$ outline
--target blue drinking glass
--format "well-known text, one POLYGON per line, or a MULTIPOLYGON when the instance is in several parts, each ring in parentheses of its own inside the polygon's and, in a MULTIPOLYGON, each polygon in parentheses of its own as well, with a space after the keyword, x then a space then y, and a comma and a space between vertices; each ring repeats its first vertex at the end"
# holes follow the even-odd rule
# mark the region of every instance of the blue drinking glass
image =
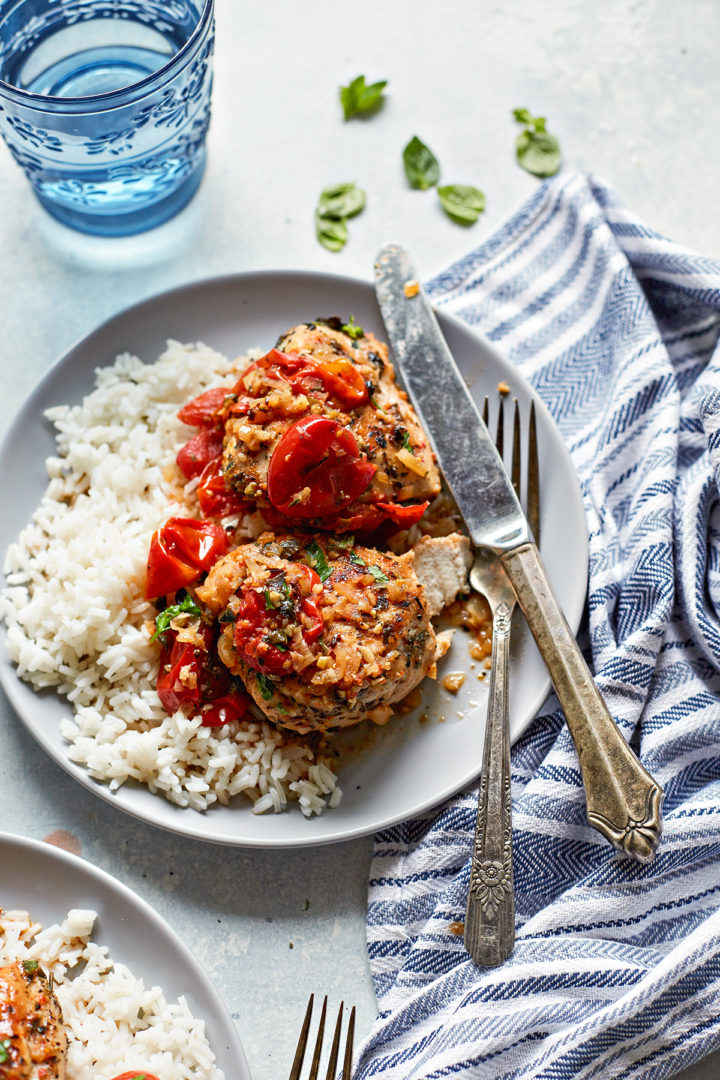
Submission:
POLYGON ((23 168, 39 201, 52 216, 80 231, 107 236, 137 233, 162 223, 182 208, 197 190, 205 167, 205 141, 210 118, 214 32, 213 0, 0 0, 0 130, 15 160, 23 168))

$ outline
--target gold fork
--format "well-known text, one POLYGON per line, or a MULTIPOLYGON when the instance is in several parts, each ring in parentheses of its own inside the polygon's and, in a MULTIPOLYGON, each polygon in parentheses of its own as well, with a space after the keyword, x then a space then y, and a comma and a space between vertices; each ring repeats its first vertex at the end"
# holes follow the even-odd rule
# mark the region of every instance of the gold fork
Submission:
MULTIPOLYGON (((314 994, 311 994, 308 1003, 293 1063, 288 1080, 299 1080, 305 1055, 314 1002, 314 994)), ((324 1035, 327 1007, 327 996, 324 997, 313 1055, 307 1080, 317 1080, 320 1064, 324 1035)), ((351 1080, 354 1034, 356 1010, 353 1005, 349 1018, 346 1034, 341 1080, 351 1080)), ((326 1073, 326 1080, 335 1080, 340 1043, 344 1003, 340 1003, 326 1073)))
MULTIPOLYGON (((511 622, 516 596, 498 557, 489 551, 477 551, 470 575, 471 586, 486 598, 491 609, 493 624, 491 668, 485 738, 464 933, 464 946, 477 964, 488 967, 500 965, 511 953, 514 945, 515 921, 513 882, 510 753, 508 706, 508 669, 511 622)), ((527 517, 535 539, 539 543, 540 523, 539 474, 535 406, 531 403, 527 440, 527 517)), ((515 398, 511 466, 511 481, 520 500, 522 466, 520 409, 515 398)), ((504 398, 500 395, 495 442, 501 457, 504 451, 504 398)), ((483 419, 489 424, 489 399, 485 397, 483 419)))

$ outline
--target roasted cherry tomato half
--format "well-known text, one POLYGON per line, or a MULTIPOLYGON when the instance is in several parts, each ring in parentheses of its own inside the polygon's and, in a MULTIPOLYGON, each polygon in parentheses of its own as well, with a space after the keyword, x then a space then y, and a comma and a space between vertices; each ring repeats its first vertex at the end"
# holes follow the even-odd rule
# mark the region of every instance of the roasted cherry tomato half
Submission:
POLYGON ((130 1070, 112 1079, 115 1080, 158 1080, 158 1077, 154 1074, 140 1070, 130 1070))
POLYGON ((207 428, 200 431, 189 440, 178 452, 176 460, 178 466, 186 478, 190 479, 201 474, 208 463, 220 457, 223 449, 223 432, 214 428, 207 428))
POLYGON ((196 491, 200 507, 204 515, 211 517, 218 517, 242 512, 247 507, 247 502, 243 498, 226 486, 222 471, 222 457, 217 457, 207 463, 201 474, 196 491))
POLYGON ((202 726, 209 727, 218 727, 239 719, 245 714, 250 703, 249 696, 239 691, 234 691, 213 700, 201 709, 202 726))
POLYGON ((216 560, 228 551, 229 543, 225 530, 213 523, 196 519, 175 517, 170 519, 153 534, 148 559, 145 592, 145 598, 152 599, 173 592, 197 579, 203 571, 209 570, 216 560))
POLYGON ((416 523, 421 519, 429 505, 429 500, 419 504, 414 504, 405 506, 397 503, 377 503, 376 506, 380 510, 392 521, 396 524, 404 528, 408 528, 416 523))
POLYGON ((248 589, 242 592, 235 620, 233 635, 233 642, 237 651, 251 668, 257 671, 279 675, 286 674, 287 648, 283 644, 280 648, 270 640, 274 631, 279 630, 279 621, 274 617, 274 613, 266 610, 264 593, 248 589))
POLYGON ((228 388, 219 387, 208 390, 202 393, 183 406, 177 414, 179 420, 191 426, 204 427, 218 426, 221 422, 216 414, 221 408, 226 398, 232 391, 228 388))
POLYGON ((313 357, 292 353, 284 353, 274 349, 246 369, 234 389, 240 398, 232 411, 247 412, 248 405, 245 395, 249 392, 244 378, 255 371, 264 371, 269 377, 283 381, 289 384, 294 393, 310 393, 314 390, 324 391, 346 409, 354 409, 369 402, 369 392, 361 374, 349 360, 339 357, 321 361, 313 357))
POLYGON ((320 577, 312 568, 300 563, 292 563, 287 572, 269 580, 265 590, 249 589, 239 591, 240 605, 236 615, 233 638, 236 649, 252 669, 277 675, 288 674, 288 630, 298 625, 307 643, 311 644, 322 635, 323 621, 319 604, 313 592, 314 587, 320 584, 320 577), (271 598, 274 593, 282 598, 274 603, 271 598))
POLYGON ((305 518, 323 517, 336 512, 360 496, 369 485, 377 468, 360 451, 354 433, 327 417, 308 416, 290 425, 278 441, 270 459, 267 482, 268 498, 273 507, 288 517, 305 518))

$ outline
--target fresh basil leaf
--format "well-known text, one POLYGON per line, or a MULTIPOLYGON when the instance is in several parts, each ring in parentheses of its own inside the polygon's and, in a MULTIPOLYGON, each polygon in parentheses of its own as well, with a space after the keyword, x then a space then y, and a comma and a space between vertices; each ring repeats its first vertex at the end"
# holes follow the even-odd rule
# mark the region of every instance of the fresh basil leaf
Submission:
POLYGON ((264 589, 265 607, 266 611, 275 609, 277 605, 271 600, 269 589, 264 589))
POLYGON ((11 1039, 5 1038, 0 1040, 0 1065, 6 1063, 9 1059, 9 1050, 12 1044, 11 1039))
POLYGON ((403 436, 402 448, 407 449, 411 454, 415 455, 415 451, 410 441, 409 434, 406 430, 403 436))
POLYGON ((318 574, 322 582, 326 581, 332 574, 332 570, 329 565, 324 552, 317 542, 313 540, 306 547, 306 553, 313 568, 318 574))
POLYGON ((372 575, 376 582, 380 584, 388 583, 390 579, 379 567, 372 565, 367 565, 367 572, 372 575))
POLYGON ((155 620, 156 630, 150 640, 151 642, 159 639, 164 646, 165 640, 164 634, 168 629, 173 618, 183 613, 189 613, 195 616, 200 616, 201 612, 191 596, 187 595, 183 599, 181 603, 169 606, 157 615, 155 620))
POLYGON ((457 222, 466 225, 474 224, 485 208, 485 198, 483 192, 474 186, 464 185, 449 185, 438 188, 438 194, 441 205, 448 215, 457 222))
POLYGON ((316 235, 319 242, 327 249, 334 252, 341 250, 346 244, 348 237, 348 232, 346 224, 344 220, 337 220, 322 216, 316 213, 316 235))
POLYGON ((340 87, 339 94, 344 114, 344 119, 347 120, 357 115, 373 112, 382 104, 383 92, 387 84, 387 79, 368 85, 366 84, 364 74, 353 79, 347 86, 340 87))
POLYGON ((320 217, 336 220, 343 220, 357 215, 364 209, 366 202, 366 193, 353 182, 342 182, 324 189, 321 193, 318 203, 317 212, 320 217))
POLYGON ((356 552, 352 551, 349 556, 351 562, 356 565, 365 568, 367 565, 364 559, 356 552))
POLYGON ((30 974, 36 971, 38 967, 38 961, 34 960, 24 960, 23 963, 23 967, 26 973, 30 974))
POLYGON ((272 682, 267 676, 262 673, 256 673, 256 679, 262 696, 264 700, 268 701, 272 699, 274 692, 274 687, 272 682))
POLYGON ((403 150, 403 159, 406 176, 412 188, 425 190, 433 186, 438 182, 440 174, 439 162, 432 152, 417 136, 413 136, 403 150))
POLYGON ((342 331, 353 340, 356 340, 364 336, 364 331, 362 327, 355 323, 354 317, 351 313, 349 322, 341 326, 342 331))
POLYGON ((515 120, 524 125, 524 129, 518 136, 516 142, 516 157, 521 167, 531 174, 544 179, 555 175, 562 166, 562 156, 558 139, 546 131, 546 119, 542 117, 534 117, 525 109, 515 109, 512 114, 515 120))

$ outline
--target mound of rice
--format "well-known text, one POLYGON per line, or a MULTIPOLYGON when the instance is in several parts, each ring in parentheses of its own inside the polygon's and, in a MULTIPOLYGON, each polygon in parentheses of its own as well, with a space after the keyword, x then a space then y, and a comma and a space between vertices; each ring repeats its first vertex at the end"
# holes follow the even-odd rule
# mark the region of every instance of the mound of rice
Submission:
MULTIPOLYGON (((203 345, 183 345, 173 341, 153 365, 126 354, 96 373, 96 387, 78 407, 59 406, 46 412, 56 429, 58 456, 48 459, 49 487, 33 519, 6 555, 6 587, 0 599, 0 615, 6 622, 8 650, 20 677, 38 688, 54 687, 72 703, 74 717, 61 723, 70 759, 85 766, 92 777, 116 788, 132 778, 181 806, 201 810, 241 794, 251 799, 253 812, 278 811, 295 801, 307 817, 339 802, 341 795, 329 756, 298 737, 283 734, 260 717, 217 728, 203 728, 199 717, 166 716, 155 689, 158 670, 158 648, 150 643, 156 609, 142 597, 151 534, 170 516, 197 516, 193 480, 183 487, 178 482, 174 457, 193 431, 175 417, 180 406, 207 388, 230 382, 251 356, 233 362, 203 345)), ((238 526, 237 540, 254 538, 264 525, 255 514, 223 521, 238 526)))
POLYGON ((0 911, 0 965, 18 961, 36 960, 44 972, 53 978, 53 987, 62 1009, 68 1041, 67 1080, 109 1080, 124 1071, 135 1069, 154 1073, 162 1080, 224 1080, 224 1073, 215 1066, 215 1056, 205 1036, 204 1022, 193 1018, 185 998, 169 1004, 159 986, 149 988, 125 966, 113 962, 106 948, 90 941, 96 912, 87 910, 71 910, 62 922, 44 929, 25 911, 0 911))

